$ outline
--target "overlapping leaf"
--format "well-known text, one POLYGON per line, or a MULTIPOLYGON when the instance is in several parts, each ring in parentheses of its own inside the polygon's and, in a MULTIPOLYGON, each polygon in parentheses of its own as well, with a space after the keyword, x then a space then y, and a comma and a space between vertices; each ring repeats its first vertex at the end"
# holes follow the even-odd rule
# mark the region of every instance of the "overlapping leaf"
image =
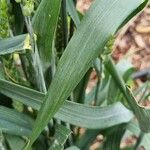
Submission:
POLYGON ((150 132, 150 125, 149 127, 150 121, 150 109, 140 106, 137 102, 132 93, 125 83, 123 79, 117 71, 111 59, 109 57, 108 60, 107 59, 105 66, 106 64, 106 67, 112 76, 116 83, 126 99, 129 104, 129 105, 136 116, 139 122, 141 130, 144 132, 150 132))
POLYGON ((5 38, 7 39, 0 40, 0 55, 10 54, 11 53, 21 51, 28 49, 31 49, 30 43, 30 39, 28 35, 26 34, 22 35, 21 35, 10 38, 5 38))
POLYGON ((106 140, 105 142, 104 140, 104 144, 102 149, 105 150, 119 150, 120 148, 120 143, 123 135, 124 135, 126 128, 125 129, 126 125, 127 124, 121 124, 121 125, 114 127, 115 128, 111 130, 110 133, 108 133, 106 140))
POLYGON ((110 36, 110 35, 114 34, 117 29, 122 22, 127 18, 125 17, 129 15, 143 2, 140 0, 128 0, 124 1, 118 0, 109 0, 105 1, 101 0, 96 0, 90 9, 86 14, 70 42, 69 43, 65 51, 58 64, 57 70, 50 87, 47 95, 37 117, 30 140, 29 148, 39 135, 48 122, 54 115, 62 105, 69 95, 79 82, 89 68, 92 62, 98 55, 102 53, 103 48, 110 36))
POLYGON ((57 22, 59 14, 60 7, 61 1, 62 0, 52 0, 46 1, 48 0, 42 0, 33 18, 32 22, 35 34, 37 35, 37 40, 38 48, 40 56, 41 62, 42 60, 43 68, 44 73, 49 66, 50 66, 52 50, 52 46, 54 38, 55 32, 57 26, 57 22))
POLYGON ((25 136, 29 136, 29 135, 31 132, 33 121, 34 120, 32 120, 27 116, 14 110, 12 110, 8 108, 1 106, 0 107, 0 129, 2 132, 11 134, 25 136))
POLYGON ((68 12, 71 17, 73 20, 76 26, 77 28, 80 23, 80 20, 78 14, 74 5, 74 4, 73 0, 68 0, 70 1, 66 1, 67 7, 68 12))
POLYGON ((64 149, 64 145, 66 141, 71 133, 71 130, 70 130, 65 127, 61 125, 57 125, 56 127, 56 131, 54 136, 54 140, 53 143, 49 149, 50 150, 63 150, 64 149))
MULTIPOLYGON (((127 122, 131 120, 133 116, 131 112, 127 109, 120 103, 116 103, 116 104, 105 107, 87 106, 85 105, 72 102, 66 100, 64 104, 55 115, 54 117, 63 121, 77 126, 89 128, 94 129, 98 128, 101 129, 113 126, 118 124, 127 122)), ((36 109, 39 109, 45 97, 45 94, 39 92, 25 87, 20 86, 10 82, 4 80, 0 80, 0 92, 10 97, 15 100, 19 101, 26 105, 30 106, 36 109)))

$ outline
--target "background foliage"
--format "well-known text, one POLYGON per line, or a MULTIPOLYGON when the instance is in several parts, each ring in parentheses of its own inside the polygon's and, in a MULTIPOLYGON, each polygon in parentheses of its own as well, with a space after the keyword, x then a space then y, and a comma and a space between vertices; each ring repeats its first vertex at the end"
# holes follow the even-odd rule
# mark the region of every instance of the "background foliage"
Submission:
MULTIPOLYGON (((76 1, 70 0, 41 0, 7 0, 0 0, 0 70, 0 142, 0 149, 20 150, 21 149, 27 150, 31 149, 42 150, 60 150, 64 149, 68 150, 89 149, 91 144, 100 136, 102 140, 98 148, 104 150, 133 149, 137 149, 142 146, 148 150, 150 143, 148 142, 150 129, 150 110, 139 103, 135 98, 136 94, 142 91, 142 89, 132 90, 132 80, 131 75, 134 71, 133 67, 128 61, 124 59, 115 64, 111 57, 115 35, 126 23, 143 9, 147 4, 149 0, 128 0, 124 1, 120 0, 95 0, 89 10, 84 15, 76 10, 76 1), (133 134, 138 137, 134 145, 127 147, 120 147, 120 141, 133 134), (87 94, 86 89, 87 85, 94 70, 97 75, 97 83, 93 89, 87 94)), ((147 81, 146 86, 150 85, 147 81)))

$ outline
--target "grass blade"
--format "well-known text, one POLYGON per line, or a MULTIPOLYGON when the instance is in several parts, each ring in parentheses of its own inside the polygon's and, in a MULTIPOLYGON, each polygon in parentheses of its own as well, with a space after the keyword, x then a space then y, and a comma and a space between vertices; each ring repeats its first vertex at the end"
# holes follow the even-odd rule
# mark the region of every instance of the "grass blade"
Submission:
POLYGON ((23 149, 24 146, 26 142, 24 139, 18 136, 17 136, 6 134, 5 136, 5 140, 6 139, 8 144, 11 149, 12 150, 18 150, 23 149))
POLYGON ((74 0, 68 0, 66 1, 67 7, 67 9, 69 14, 73 20, 76 26, 77 27, 78 27, 80 23, 80 19, 78 15, 77 11, 75 7, 75 5, 73 1, 74 0))
POLYGON ((112 131, 113 129, 112 133, 110 130, 110 132, 106 137, 106 141, 104 141, 103 150, 120 150, 120 146, 121 140, 125 132, 126 128, 126 124, 121 124, 121 125, 114 127, 113 127, 112 131))
POLYGON ((34 121, 30 119, 30 118, 25 115, 5 107, 1 106, 0 107, 0 129, 2 132, 11 134, 25 136, 29 136, 29 135, 31 132, 33 122, 34 121))
POLYGON ((39 112, 30 138, 30 144, 26 147, 30 148, 33 143, 37 138, 46 125, 62 105, 72 91, 77 85, 86 72, 89 68, 92 62, 96 57, 102 53, 104 46, 111 35, 115 33, 120 24, 124 21, 129 14, 130 14, 142 3, 141 0, 128 0, 124 1, 120 0, 109 0, 105 1, 101 0, 96 0, 89 10, 86 14, 74 35, 68 45, 58 64, 58 68, 57 69, 56 74, 53 79, 50 87, 46 96, 43 104, 39 112))
MULTIPOLYGON (((68 101, 65 101, 64 105, 63 105, 55 115, 54 117, 63 121, 77 126, 84 127, 92 129, 96 129, 97 128, 101 129, 113 126, 118 124, 123 123, 130 121, 133 117, 132 113, 127 109, 120 103, 118 103, 105 107, 89 106, 68 101)), ((39 92, 25 87, 20 86, 10 82, 2 80, 0 80, 0 92, 6 95, 11 98, 19 101, 26 105, 38 110, 42 104, 44 97, 45 99, 45 94, 39 92)))
POLYGON ((46 1, 48 0, 42 0, 33 18, 32 23, 34 30, 34 31, 37 36, 37 40, 38 48, 40 56, 41 61, 43 66, 44 66, 43 71, 45 72, 48 67, 50 66, 52 50, 52 46, 55 32, 57 26, 57 22, 59 14, 61 2, 61 0, 52 0, 46 1), (42 18, 42 23, 41 21, 42 18))
POLYGON ((28 49, 32 50, 31 49, 30 43, 30 39, 28 35, 26 34, 22 35, 21 35, 10 38, 5 38, 7 39, 0 40, 0 55, 3 55, 12 53, 22 51, 28 49))
POLYGON ((64 145, 66 141, 71 133, 71 130, 70 130, 65 127, 61 125, 57 125, 56 130, 54 137, 54 140, 52 146, 48 149, 51 150, 63 150, 64 149, 64 145))
POLYGON ((87 106, 85 105, 72 102, 65 102, 65 103, 59 110, 55 115, 55 117, 61 120, 63 117, 63 121, 68 122, 74 125, 91 129, 102 129, 110 127, 121 123, 130 121, 133 117, 132 113, 129 111, 119 102, 115 104, 104 107, 92 106, 87 106))
POLYGON ((129 105, 137 118, 139 122, 140 127, 143 132, 150 132, 150 125, 149 127, 150 121, 150 109, 140 106, 137 102, 132 93, 125 83, 124 82, 124 81, 120 75, 117 71, 114 65, 114 64, 110 58, 109 57, 105 65, 107 69, 110 73, 112 76, 112 77, 115 81, 118 87, 121 91, 126 99, 129 105))

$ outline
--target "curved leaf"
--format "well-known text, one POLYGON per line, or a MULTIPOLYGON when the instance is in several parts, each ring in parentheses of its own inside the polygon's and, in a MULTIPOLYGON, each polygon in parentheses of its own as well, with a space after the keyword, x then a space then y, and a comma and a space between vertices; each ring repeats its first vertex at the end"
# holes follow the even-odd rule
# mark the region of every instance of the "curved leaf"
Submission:
POLYGON ((69 43, 58 64, 58 67, 55 75, 53 79, 50 87, 46 96, 43 104, 38 114, 30 139, 30 144, 26 147, 30 148, 32 144, 36 139, 49 121, 54 115, 62 105, 67 98, 85 74, 94 59, 103 52, 103 48, 110 36, 115 33, 120 24, 125 20, 127 16, 133 12, 142 2, 141 0, 128 0, 124 1, 120 0, 106 0, 108 1, 100 0, 95 0, 93 4, 81 22, 77 30, 72 38, 69 43))
POLYGON ((0 55, 3 55, 12 53, 25 50, 27 49, 31 49, 30 43, 30 39, 28 35, 26 34, 22 35, 21 35, 10 38, 8 38, 0 40, 0 55))
POLYGON ((150 109, 139 105, 133 95, 129 88, 125 83, 123 79, 117 71, 114 64, 110 58, 108 58, 105 64, 105 65, 107 69, 110 73, 112 76, 112 77, 115 81, 118 87, 121 91, 126 99, 129 105, 137 118, 139 122, 140 127, 143 132, 150 132, 150 125, 149 127, 150 121, 150 109))
POLYGON ((85 105, 72 102, 66 102, 65 105, 63 105, 55 115, 55 117, 61 120, 62 117, 63 119, 63 121, 71 123, 71 124, 92 129, 102 129, 110 127, 121 123, 130 121, 132 118, 133 117, 131 112, 126 109, 125 108, 122 104, 118 102, 118 103, 108 106, 104 107, 94 106, 87 106, 85 105))
MULTIPOLYGON (((55 115, 54 117, 63 121, 77 126, 84 127, 92 129, 96 129, 97 128, 101 129, 113 126, 118 124, 123 123, 130 121, 133 117, 132 113, 127 109, 120 103, 118 103, 105 107, 92 106, 88 106, 83 104, 80 104, 69 101, 66 100, 64 104, 55 115)), ((9 81, 0 80, 0 92, 27 105, 36 109, 39 109, 45 96, 45 94, 21 86, 13 83, 7 82, 9 81)))

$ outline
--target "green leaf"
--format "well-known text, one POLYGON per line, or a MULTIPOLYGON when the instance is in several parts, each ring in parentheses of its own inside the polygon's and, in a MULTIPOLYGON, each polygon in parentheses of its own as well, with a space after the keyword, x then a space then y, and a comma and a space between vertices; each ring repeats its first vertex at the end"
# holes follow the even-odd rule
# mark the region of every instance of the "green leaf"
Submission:
POLYGON ((6 139, 9 146, 11 150, 18 150, 23 149, 24 146, 26 142, 24 139, 18 136, 13 135, 5 134, 5 139, 6 139))
MULTIPOLYGON (((133 116, 131 112, 126 109, 121 103, 117 103, 109 106, 107 107, 89 106, 72 102, 70 101, 65 101, 64 105, 63 105, 55 115, 54 117, 63 121, 77 126, 84 127, 92 129, 96 129, 97 128, 101 129, 113 126, 118 124, 127 122, 131 120, 133 116)), ((39 92, 10 82, 3 80, 0 79, 0 92, 6 95, 11 98, 21 102, 26 105, 27 105, 36 109, 39 109, 45 97, 45 94, 39 92)))
POLYGON ((59 119, 63 118, 63 121, 68 122, 72 124, 77 126, 84 127, 92 129, 98 129, 96 128, 102 129, 110 127, 114 125, 119 124, 122 122, 128 122, 133 117, 131 113, 125 109, 123 108, 125 108, 121 103, 117 103, 109 106, 104 107, 92 106, 88 106, 71 102, 69 103, 70 102, 64 104, 55 115, 55 117, 59 119))
MULTIPOLYGON (((98 103, 107 99, 108 103, 110 104, 114 102, 119 100, 117 96, 119 91, 120 90, 116 90, 117 86, 114 80, 115 79, 110 78, 107 74, 109 73, 106 74, 106 70, 104 73, 105 74, 105 78, 103 78, 102 82, 101 80, 101 86, 99 87, 98 96, 98 103), (104 86, 102 86, 103 83, 104 86)), ((115 66, 117 70, 124 79, 126 81, 128 80, 131 75, 132 72, 133 74, 133 67, 130 62, 124 59, 120 61, 115 65, 115 66)), ((85 98, 85 103, 91 103, 91 101, 93 101, 95 97, 96 88, 94 87, 91 92, 86 95, 85 98)))
POLYGON ((103 150, 120 150, 120 143, 123 135, 124 135, 126 128, 126 124, 122 124, 118 126, 117 126, 112 129, 113 131, 109 133, 106 137, 106 141, 104 141, 103 150))
POLYGON ((51 150, 63 150, 64 149, 64 145, 66 141, 71 133, 71 130, 70 130, 65 127, 61 125, 57 125, 55 129, 56 131, 54 136, 54 140, 52 146, 48 149, 51 150))
POLYGON ((118 71, 125 81, 126 82, 134 71, 133 64, 132 66, 131 62, 127 61, 129 60, 123 59, 119 61, 116 66, 117 71, 118 71))
POLYGON ((150 125, 149 127, 150 121, 150 109, 139 105, 134 97, 132 93, 128 87, 125 83, 123 79, 117 71, 114 64, 110 58, 109 57, 105 63, 105 65, 107 69, 110 73, 112 76, 112 77, 115 81, 118 87, 119 88, 126 99, 129 105, 137 118, 138 119, 141 130, 146 133, 146 132, 150 132, 150 125))
POLYGON ((22 51, 28 49, 32 50, 31 49, 30 43, 30 39, 28 35, 26 34, 22 35, 21 35, 10 38, 5 38, 7 39, 0 40, 0 55, 3 55, 12 53, 22 51))
POLYGON ((0 79, 0 92, 9 97, 31 107, 35 109, 39 109, 42 102, 45 96, 45 94, 39 92, 22 86, 18 85, 14 83, 10 82, 9 81, 0 79))
MULTIPOLYGON (((62 105, 68 97, 72 91, 77 85, 89 68, 94 59, 103 52, 103 49, 106 43, 110 36, 114 34, 119 26, 126 18, 130 14, 142 3, 141 0, 128 0, 124 1, 120 0, 109 0, 105 1, 101 0, 95 0, 93 4, 88 11, 82 21, 77 30, 72 38, 69 43, 58 64, 57 70, 44 101, 44 102, 39 112, 30 138, 30 142, 28 146, 30 147, 37 138, 46 125, 62 105)), ((44 2, 46 1, 41 1, 44 2)))
MULTIPOLYGON (((129 78, 133 72, 134 68, 133 70, 133 67, 130 62, 124 59, 123 59, 116 64, 118 65, 115 65, 117 72, 119 72, 120 75, 124 80, 126 83, 129 79, 129 78)), ((121 95, 122 96, 120 91, 117 87, 117 85, 114 79, 111 76, 109 83, 109 87, 107 92, 107 96, 108 104, 114 103, 115 102, 119 100, 123 100, 122 99, 121 95)))
POLYGON ((44 66, 43 69, 44 73, 47 70, 50 65, 51 60, 52 48, 55 32, 57 25, 58 18, 60 9, 61 1, 62 0, 52 0, 46 1, 48 0, 42 0, 33 18, 32 22, 35 34, 37 35, 37 40, 38 48, 40 56, 41 61, 43 66, 44 66))
POLYGON ((14 110, 1 106, 0 107, 0 129, 2 132, 11 134, 25 136, 29 136, 29 135, 31 132, 33 121, 33 120, 25 115, 14 110))
POLYGON ((67 9, 69 14, 73 20, 76 26, 77 27, 78 27, 80 23, 80 19, 78 15, 77 11, 75 7, 75 5, 73 1, 74 0, 68 0, 66 1, 67 9))

